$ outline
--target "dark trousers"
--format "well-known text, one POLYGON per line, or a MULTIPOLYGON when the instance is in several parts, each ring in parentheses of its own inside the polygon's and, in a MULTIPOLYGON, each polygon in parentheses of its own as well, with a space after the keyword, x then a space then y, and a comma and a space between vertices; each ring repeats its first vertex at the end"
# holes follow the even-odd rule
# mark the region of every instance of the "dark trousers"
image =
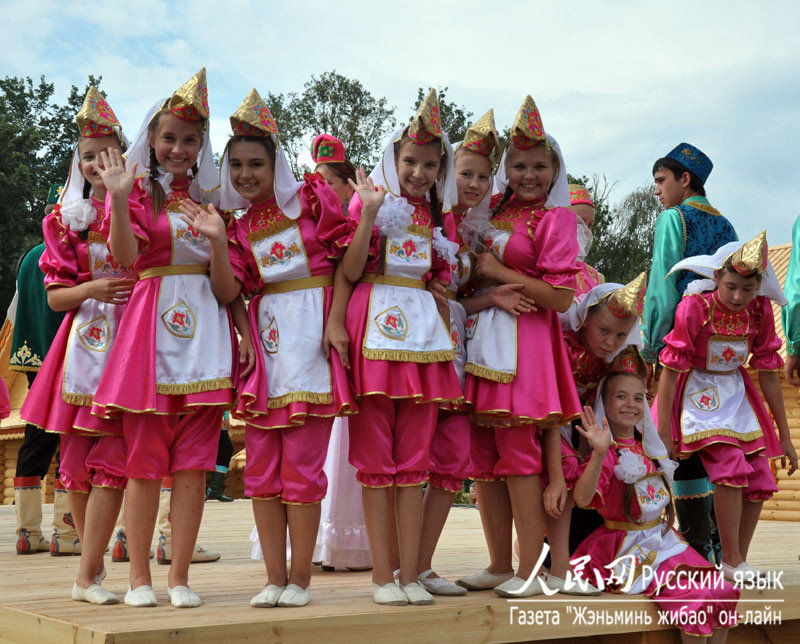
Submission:
MULTIPOLYGON (((53 459, 58 450, 60 439, 59 434, 49 433, 29 423, 25 429, 25 434, 23 442, 19 449, 15 477, 27 477, 36 476, 42 478, 47 474, 53 459)), ((26 372, 30 388, 37 372, 26 372)))
POLYGON ((218 467, 223 467, 226 471, 230 464, 231 459, 233 455, 233 444, 230 438, 227 430, 223 429, 220 433, 218 445, 218 451, 216 463, 218 467))

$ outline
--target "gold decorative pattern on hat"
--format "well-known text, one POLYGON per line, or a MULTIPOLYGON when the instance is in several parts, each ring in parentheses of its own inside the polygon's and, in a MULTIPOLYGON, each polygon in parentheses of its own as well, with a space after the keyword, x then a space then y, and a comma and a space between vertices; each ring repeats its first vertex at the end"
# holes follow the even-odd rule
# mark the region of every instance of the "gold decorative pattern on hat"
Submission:
POLYGON ((438 99, 435 89, 431 89, 428 94, 419 106, 416 114, 412 120, 408 130, 408 136, 411 141, 416 144, 421 145, 429 143, 436 139, 442 139, 443 135, 441 127, 441 120, 438 99))
POLYGON ((618 373, 625 373, 639 377, 644 380, 647 376, 647 370, 646 365, 637 347, 633 345, 629 345, 618 354, 613 360, 608 373, 610 375, 618 373))
POLYGON ((644 302, 647 285, 646 273, 642 272, 633 280, 621 288, 614 291, 605 298, 609 309, 614 316, 621 318, 625 318, 632 315, 637 316, 641 316, 643 312, 644 302))
POLYGON ((94 138, 118 134, 120 127, 119 121, 110 107, 96 87, 90 86, 84 99, 82 107, 76 116, 76 120, 81 136, 94 138))
POLYGON ((534 101, 530 95, 527 95, 515 118, 511 128, 511 137, 514 146, 519 149, 528 149, 542 142, 546 141, 546 137, 540 113, 534 101))
POLYGON ((468 128, 463 141, 463 148, 487 157, 491 155, 494 150, 500 148, 499 137, 495 124, 493 109, 490 108, 489 111, 468 128))
POLYGON ((184 121, 196 121, 209 118, 208 94, 207 90, 206 69, 203 67, 191 78, 185 83, 170 97, 167 107, 172 114, 184 121))
POLYGON ((754 274, 761 274, 766 271, 768 263, 768 248, 766 236, 766 231, 762 230, 755 238, 745 244, 730 256, 732 266, 737 273, 743 276, 750 276, 754 274))
POLYGON ((260 136, 265 137, 278 134, 278 129, 270 111, 256 89, 251 89, 248 95, 230 118, 231 127, 234 135, 245 136, 260 136))

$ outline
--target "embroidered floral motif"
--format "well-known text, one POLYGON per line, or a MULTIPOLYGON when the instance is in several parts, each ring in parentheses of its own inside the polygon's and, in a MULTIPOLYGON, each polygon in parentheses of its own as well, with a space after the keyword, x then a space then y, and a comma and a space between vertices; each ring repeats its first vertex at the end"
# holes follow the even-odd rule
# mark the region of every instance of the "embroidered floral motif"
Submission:
POLYGON ((272 317, 266 327, 261 331, 260 335, 263 348, 267 354, 274 354, 278 352, 279 348, 279 331, 277 323, 274 317, 272 317))
POLYGON ((127 271, 127 267, 123 266, 115 260, 110 252, 109 252, 105 258, 96 258, 93 265, 92 270, 94 272, 100 272, 106 274, 118 275, 127 271))
POLYGON ((424 260, 428 259, 427 252, 419 252, 413 239, 408 237, 399 247, 393 240, 391 243, 389 252, 406 262, 410 262, 424 260))
POLYGON ((77 327, 76 332, 81 343, 88 349, 93 351, 104 352, 107 350, 110 330, 107 318, 103 315, 101 315, 77 327))
POLYGON ((334 148, 331 144, 325 143, 320 143, 317 150, 317 158, 333 158, 334 154, 334 148))
POLYGON ((187 242, 196 247, 208 241, 208 238, 202 234, 198 232, 191 226, 186 227, 178 226, 176 233, 176 238, 187 242))
POLYGON ((165 311, 161 316, 162 321, 166 327, 168 331, 177 337, 184 338, 193 338, 195 330, 195 317, 189 306, 182 299, 177 303, 165 311))
POLYGON ((387 338, 401 341, 405 340, 408 330, 408 322, 406 317, 402 310, 398 306, 394 306, 376 315, 374 319, 379 331, 387 338))
POLYGON ((720 405, 719 396, 715 388, 711 387, 688 395, 690 399, 697 409, 710 412, 718 409, 720 405))
POLYGON ((294 241, 287 247, 285 244, 279 241, 274 241, 270 248, 268 256, 261 256, 261 263, 263 267, 287 264, 293 258, 300 254, 300 249, 294 241))
POLYGON ((640 506, 648 506, 646 505, 654 506, 658 505, 666 499, 668 499, 668 494, 663 485, 659 485, 658 488, 654 487, 652 483, 648 482, 646 489, 644 494, 639 494, 640 506))
POLYGON ((455 320, 452 320, 450 324, 450 332, 451 340, 453 344, 455 352, 459 355, 463 353, 463 344, 461 335, 459 331, 458 326, 455 320))
POLYGON ((747 354, 743 351, 737 351, 735 347, 728 344, 723 344, 723 350, 717 342, 709 342, 709 350, 708 363, 709 367, 717 366, 728 367, 733 367, 742 365, 746 362, 747 354))
POLYGON ((524 109, 523 114, 527 122, 530 131, 539 139, 543 138, 544 134, 543 126, 540 114, 537 109, 524 109))
POLYGON ((473 338, 477 325, 478 319, 478 314, 473 314, 468 316, 465 322, 465 335, 468 341, 473 338))
POLYGON ((40 357, 29 348, 26 341, 24 341, 22 346, 18 347, 17 351, 12 355, 9 362, 10 366, 30 368, 40 368, 42 365, 42 358, 40 357))

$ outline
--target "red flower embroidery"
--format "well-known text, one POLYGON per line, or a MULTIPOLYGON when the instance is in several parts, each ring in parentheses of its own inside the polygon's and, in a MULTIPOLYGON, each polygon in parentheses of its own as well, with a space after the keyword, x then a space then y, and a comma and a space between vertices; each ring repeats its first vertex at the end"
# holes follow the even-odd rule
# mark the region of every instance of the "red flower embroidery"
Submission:
POLYGON ((94 326, 92 326, 89 331, 89 337, 92 338, 99 340, 102 338, 102 335, 100 327, 94 326))
POLYGON ((185 322, 185 313, 180 312, 176 310, 173 314, 172 319, 173 324, 184 326, 185 322))
POLYGON ((411 256, 417 250, 415 245, 412 239, 407 239, 402 245, 402 247, 405 252, 407 256, 411 256))
POLYGON ((730 346, 726 348, 726 350, 722 353, 722 357, 727 361, 725 362, 729 362, 735 357, 735 353, 730 346))
POLYGON ((270 330, 268 335, 270 342, 277 342, 277 330, 275 329, 270 329, 270 330))
POLYGON ((385 323, 386 323, 386 325, 391 327, 395 329, 397 329, 397 320, 396 316, 388 315, 387 315, 385 323))
POLYGON ((275 256, 279 260, 283 259, 285 247, 282 243, 278 242, 274 242, 270 250, 270 254, 275 256))
POLYGON ((707 395, 703 395, 700 399, 701 406, 702 405, 708 407, 712 402, 712 398, 707 395))

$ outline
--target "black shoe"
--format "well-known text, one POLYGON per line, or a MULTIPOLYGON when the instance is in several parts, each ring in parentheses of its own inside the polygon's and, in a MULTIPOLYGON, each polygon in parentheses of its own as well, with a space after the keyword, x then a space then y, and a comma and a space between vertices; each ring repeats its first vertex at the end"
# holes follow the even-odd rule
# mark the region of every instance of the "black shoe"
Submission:
POLYGON ((216 471, 211 473, 205 497, 206 500, 217 500, 223 502, 232 502, 234 499, 225 495, 224 490, 225 476, 227 475, 223 472, 218 472, 216 471))

